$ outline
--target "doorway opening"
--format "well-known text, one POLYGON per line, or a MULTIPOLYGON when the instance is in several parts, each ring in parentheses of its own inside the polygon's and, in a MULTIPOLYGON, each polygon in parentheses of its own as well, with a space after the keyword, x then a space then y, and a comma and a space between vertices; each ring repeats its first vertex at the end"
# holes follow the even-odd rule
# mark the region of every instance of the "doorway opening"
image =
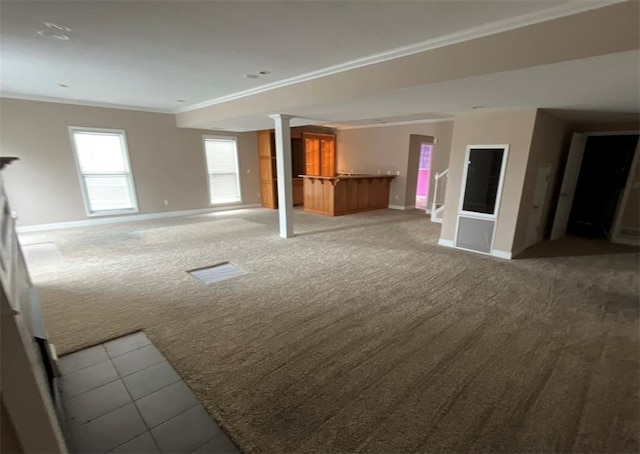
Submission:
POLYGON ((586 145, 567 228, 567 234, 591 238, 604 238, 610 236, 616 212, 631 169, 631 165, 638 140, 638 135, 624 135, 620 136, 590 136, 586 145))
POLYGON ((417 181, 416 192, 415 207, 426 211, 429 205, 430 174, 431 167, 432 151, 433 147, 432 144, 426 143, 421 143, 419 163, 417 181))
POLYGON ((627 208, 628 202, 624 193, 629 193, 630 175, 638 145, 639 134, 616 134, 587 136, 582 134, 575 134, 570 149, 555 217, 551 233, 551 241, 566 234, 587 238, 616 240, 614 229, 616 221, 627 208))

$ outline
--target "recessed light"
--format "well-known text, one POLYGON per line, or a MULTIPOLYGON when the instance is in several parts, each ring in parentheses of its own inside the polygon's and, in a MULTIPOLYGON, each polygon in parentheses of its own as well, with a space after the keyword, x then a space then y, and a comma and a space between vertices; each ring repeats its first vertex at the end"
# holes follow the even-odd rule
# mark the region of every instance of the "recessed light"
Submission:
POLYGON ((64 41, 71 39, 66 35, 62 33, 54 31, 48 30, 41 30, 37 33, 41 36, 48 38, 64 41))
POLYGON ((258 71, 258 74, 263 75, 267 75, 271 74, 270 71, 266 70, 262 70, 258 71))
POLYGON ((52 29, 63 32, 68 32, 73 31, 69 27, 59 24, 49 22, 45 22, 44 25, 52 29))
POLYGON ((259 76, 255 74, 246 74, 242 76, 246 79, 257 79, 259 76))
POLYGON ((68 85, 66 84, 58 83, 57 85, 60 87, 64 88, 68 88, 68 85))
POLYGON ((183 99, 177 99, 176 102, 180 103, 184 103, 187 101, 183 99))

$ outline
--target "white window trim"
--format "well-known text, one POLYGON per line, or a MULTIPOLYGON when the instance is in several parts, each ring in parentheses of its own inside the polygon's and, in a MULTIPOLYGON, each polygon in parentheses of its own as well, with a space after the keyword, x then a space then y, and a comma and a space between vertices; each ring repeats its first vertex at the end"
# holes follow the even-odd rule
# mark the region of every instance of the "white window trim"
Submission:
POLYGON ((501 204, 503 187, 508 161, 509 144, 491 144, 489 145, 468 145, 466 148, 460 197, 459 202, 458 214, 456 217, 456 223, 454 237, 454 247, 458 249, 485 255, 493 255, 496 234, 498 229, 498 225, 497 221, 501 204), (480 213, 462 210, 464 203, 464 196, 466 189, 468 165, 470 153, 470 149, 495 149, 500 148, 504 150, 503 158, 502 160, 498 187, 496 195, 496 202, 493 214, 480 213), (461 217, 472 218, 494 221, 494 226, 491 241, 490 252, 484 252, 465 248, 457 246, 458 231, 461 217))
POLYGON ((133 170, 131 165, 125 130, 119 129, 114 129, 70 126, 68 130, 78 177, 80 183, 86 214, 89 217, 96 217, 127 214, 134 214, 139 212, 137 197, 133 175, 133 170), (108 210, 92 211, 85 180, 85 175, 81 170, 78 155, 74 138, 74 132, 105 133, 118 134, 124 151, 129 172, 128 173, 129 187, 131 199, 133 203, 133 207, 128 209, 108 210))
POLYGON ((465 159, 464 161, 462 185, 459 201, 459 206, 458 213, 467 217, 473 217, 481 219, 485 219, 496 220, 498 217, 501 203, 503 186, 508 160, 509 144, 496 144, 494 145, 470 145, 466 147, 465 159), (496 201, 493 213, 481 213, 463 210, 464 202, 464 197, 466 189, 468 166, 469 158, 471 149, 502 149, 504 150, 496 196, 496 201))
POLYGON ((238 141, 236 136, 212 135, 203 135, 202 146, 205 161, 205 165, 207 185, 207 195, 210 206, 223 206, 227 205, 231 206, 239 203, 243 203, 241 176, 239 162, 239 158, 238 141), (208 162, 206 150, 206 140, 220 140, 233 141, 235 145, 236 159, 236 169, 238 192, 239 196, 238 200, 227 202, 212 202, 211 197, 210 176, 208 170, 208 162))

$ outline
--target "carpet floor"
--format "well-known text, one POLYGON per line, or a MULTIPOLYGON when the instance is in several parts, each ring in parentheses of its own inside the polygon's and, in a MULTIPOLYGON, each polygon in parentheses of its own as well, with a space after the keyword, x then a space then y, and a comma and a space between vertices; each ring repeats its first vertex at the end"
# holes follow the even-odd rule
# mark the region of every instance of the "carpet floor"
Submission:
POLYGON ((296 211, 296 237, 285 241, 277 236, 277 212, 263 208, 206 215, 24 234, 20 241, 28 251, 46 242, 46 255, 33 254, 28 260, 32 277, 39 290, 49 334, 62 354, 143 328, 208 409, 243 450, 253 453, 406 452, 639 452, 639 356, 638 319, 639 255, 637 249, 601 243, 590 249, 586 240, 563 240, 528 250, 524 259, 508 261, 437 246, 439 225, 430 223, 424 213, 383 210, 329 219, 296 211), (248 274, 207 286, 185 271, 226 261, 237 265, 248 274), (565 255, 563 245, 573 254, 583 241, 589 255, 565 255))

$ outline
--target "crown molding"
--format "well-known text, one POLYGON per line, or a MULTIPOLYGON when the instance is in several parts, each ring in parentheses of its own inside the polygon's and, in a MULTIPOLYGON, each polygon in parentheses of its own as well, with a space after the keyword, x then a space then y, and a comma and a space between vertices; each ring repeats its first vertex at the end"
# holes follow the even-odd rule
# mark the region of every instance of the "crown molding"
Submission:
POLYGON ((188 106, 172 110, 175 115, 227 102, 276 89, 332 75, 354 69, 403 57, 451 45, 484 37, 556 19, 624 2, 629 0, 585 0, 565 3, 546 9, 492 22, 435 38, 422 42, 409 45, 317 70, 279 81, 188 106))
POLYGON ((339 130, 363 129, 372 128, 376 128, 393 126, 397 126, 419 124, 435 123, 448 122, 454 121, 454 117, 442 117, 444 118, 435 119, 415 120, 381 123, 358 125, 348 126, 350 125, 341 126, 338 124, 332 124, 331 128, 339 130))
POLYGON ((172 114, 173 112, 169 109, 158 109, 136 106, 123 105, 117 104, 96 102, 81 100, 60 98, 25 94, 8 92, 0 92, 0 99, 12 99, 43 102, 64 104, 71 105, 125 110, 151 113, 172 114))

